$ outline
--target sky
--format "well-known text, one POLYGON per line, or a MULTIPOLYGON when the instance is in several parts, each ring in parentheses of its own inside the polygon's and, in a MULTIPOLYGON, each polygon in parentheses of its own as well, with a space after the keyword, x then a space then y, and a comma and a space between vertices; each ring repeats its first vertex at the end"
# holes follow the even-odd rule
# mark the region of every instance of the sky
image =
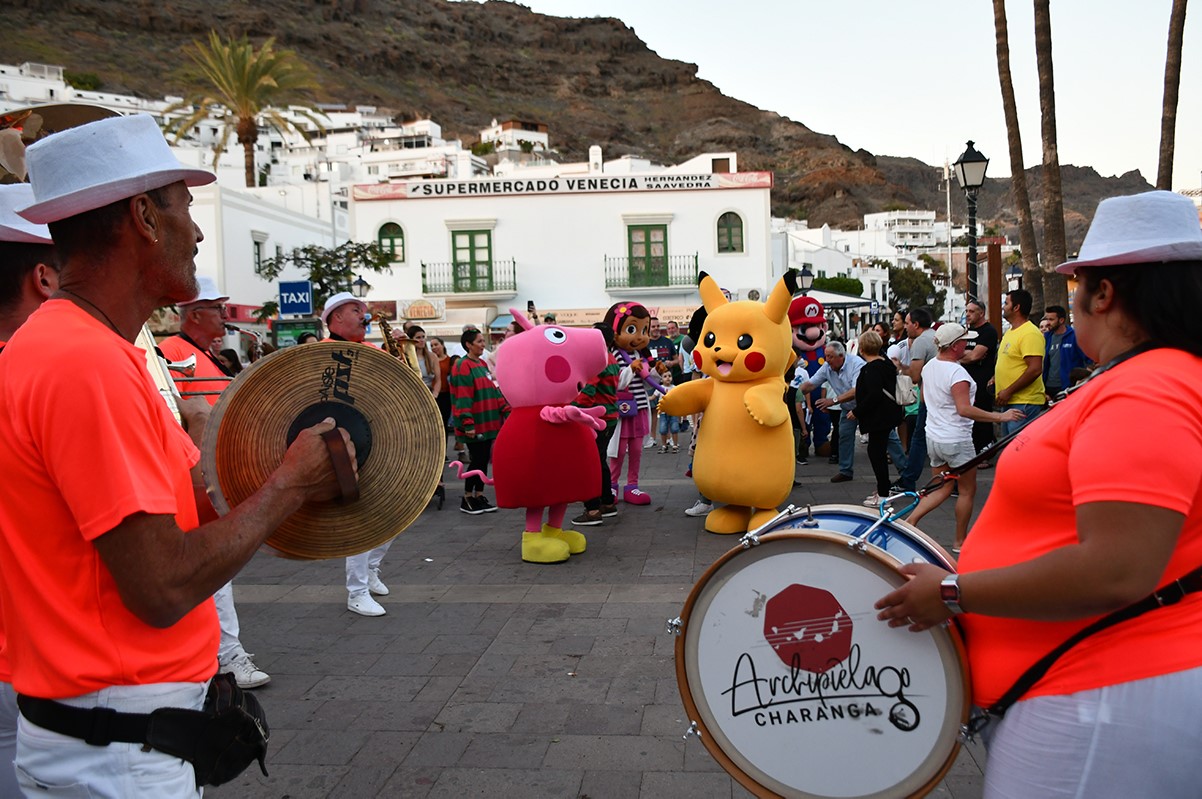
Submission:
MULTIPOLYGON (((988 177, 1008 176, 1010 165, 997 68, 992 3, 983 0, 517 0, 537 13, 566 17, 617 17, 662 57, 697 64, 698 74, 725 94, 797 121, 854 149, 863 148, 877 155, 910 156, 934 165, 956 161, 970 138, 990 160, 988 177)), ((1103 177, 1139 170, 1149 183, 1156 183, 1166 44, 1171 0, 1056 0, 1051 5, 1059 157, 1062 165, 1093 166, 1103 177)), ((1178 191, 1202 186, 1202 13, 1196 9, 1186 21, 1176 135, 1173 188, 1178 191)), ((1011 69, 1017 101, 1026 167, 1042 161, 1032 2, 1007 2, 1011 69)))

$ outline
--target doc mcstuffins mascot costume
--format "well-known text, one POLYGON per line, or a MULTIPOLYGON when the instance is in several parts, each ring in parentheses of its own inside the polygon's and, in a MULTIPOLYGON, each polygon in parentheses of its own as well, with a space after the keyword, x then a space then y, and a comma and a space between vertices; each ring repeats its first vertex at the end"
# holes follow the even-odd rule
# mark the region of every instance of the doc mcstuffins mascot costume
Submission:
POLYGON ((705 412, 704 422, 699 428, 692 475, 700 492, 707 498, 725 503, 706 515, 705 530, 719 534, 739 534, 768 522, 777 512, 776 507, 787 499, 793 485, 793 438, 786 404, 784 375, 794 359, 788 309, 795 284, 796 270, 790 270, 774 287, 765 303, 750 301, 728 302, 713 279, 702 271, 698 287, 707 315, 692 356, 698 369, 712 379, 691 381, 671 389, 660 401, 661 412, 676 416, 705 412))
POLYGON ((523 331, 504 340, 495 353, 495 376, 512 412, 498 434, 493 451, 493 478, 499 508, 526 508, 526 522, 522 539, 522 561, 543 564, 563 562, 586 549, 586 537, 575 531, 562 529, 568 504, 594 498, 601 476, 595 440, 597 430, 605 430, 604 407, 582 409, 571 406, 581 385, 605 368, 608 359, 603 335, 596 329, 569 329, 555 325, 534 325, 519 309, 509 309, 523 331))
POLYGON ((618 394, 619 415, 617 428, 612 437, 608 451, 611 480, 615 494, 631 505, 650 505, 651 497, 639 489, 639 476, 644 439, 650 428, 650 407, 647 383, 651 371, 640 354, 650 342, 648 333, 650 314, 646 307, 637 302, 619 302, 609 308, 602 322, 614 332, 614 345, 613 354, 622 367, 619 373, 618 394), (628 459, 627 481, 620 495, 618 490, 623 462, 628 459))
MULTIPOLYGON (((803 369, 807 376, 813 376, 825 361, 825 348, 829 327, 822 304, 814 298, 803 295, 792 299, 789 308, 789 320, 793 333, 793 347, 799 355, 798 370, 803 369)), ((808 427, 810 439, 815 449, 815 455, 826 456, 831 454, 830 442, 831 420, 827 413, 813 413, 808 427)), ((823 387, 817 387, 811 394, 811 399, 814 403, 823 396, 823 387)))

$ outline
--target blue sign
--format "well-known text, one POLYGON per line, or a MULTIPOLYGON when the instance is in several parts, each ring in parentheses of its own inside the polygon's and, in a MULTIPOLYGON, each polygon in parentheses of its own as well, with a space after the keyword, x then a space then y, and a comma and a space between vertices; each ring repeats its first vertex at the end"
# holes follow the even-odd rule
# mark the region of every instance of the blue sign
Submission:
POLYGON ((312 285, 311 281, 279 282, 279 313, 284 314, 295 314, 311 316, 313 312, 312 285))

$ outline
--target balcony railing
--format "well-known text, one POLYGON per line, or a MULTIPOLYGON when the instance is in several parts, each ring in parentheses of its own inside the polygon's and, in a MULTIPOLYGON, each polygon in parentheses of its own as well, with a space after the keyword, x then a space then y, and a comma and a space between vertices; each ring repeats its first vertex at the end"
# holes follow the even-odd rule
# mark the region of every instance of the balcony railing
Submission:
POLYGON ((678 255, 654 257, 605 257, 605 275, 606 289, 679 287, 696 285, 699 269, 699 257, 697 253, 690 255, 678 255))
POLYGON ((516 293, 516 264, 514 259, 507 260, 495 260, 490 263, 446 262, 429 263, 422 262, 423 294, 510 293, 516 293))

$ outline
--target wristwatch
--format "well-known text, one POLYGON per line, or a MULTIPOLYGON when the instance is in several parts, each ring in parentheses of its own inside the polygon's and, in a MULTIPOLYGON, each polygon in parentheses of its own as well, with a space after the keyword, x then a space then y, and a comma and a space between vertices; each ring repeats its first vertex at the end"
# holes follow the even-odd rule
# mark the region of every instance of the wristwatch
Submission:
POLYGON ((961 597, 961 592, 958 582, 959 574, 952 574, 942 580, 940 586, 940 596, 945 605, 949 608, 953 615, 963 614, 963 610, 960 605, 961 597))

